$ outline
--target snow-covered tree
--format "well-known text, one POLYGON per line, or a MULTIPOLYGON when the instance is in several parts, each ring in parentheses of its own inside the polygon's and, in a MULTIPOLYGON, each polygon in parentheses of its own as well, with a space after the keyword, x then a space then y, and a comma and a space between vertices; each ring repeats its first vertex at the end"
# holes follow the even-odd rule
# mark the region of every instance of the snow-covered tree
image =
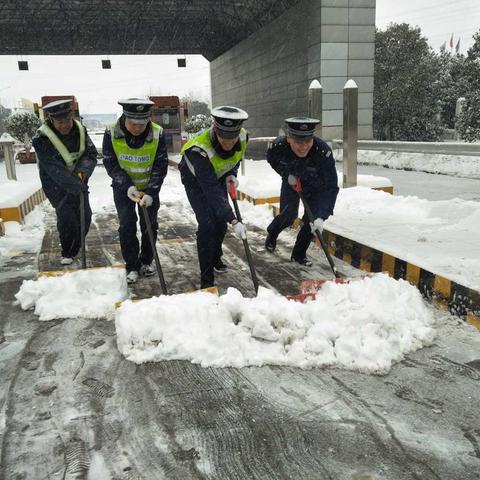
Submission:
POLYGON ((464 80, 466 88, 465 99, 465 104, 458 120, 458 128, 461 138, 471 142, 472 141, 480 140, 480 31, 474 35, 474 43, 467 53, 464 68, 464 80))
POLYGON ((5 132, 5 121, 11 113, 11 110, 5 107, 0 104, 0 135, 5 132))
POLYGON ((188 112, 190 116, 201 114, 208 116, 210 112, 209 105, 205 102, 201 100, 195 98, 191 93, 181 98, 181 103, 187 102, 188 106, 188 112))
POLYGON ((457 124, 457 129, 462 139, 471 142, 480 140, 480 91, 472 91, 465 98, 465 102, 457 124))
POLYGON ((32 113, 17 113, 8 117, 5 122, 5 128, 7 132, 21 142, 25 144, 27 153, 29 151, 32 144, 32 139, 40 125, 40 121, 37 116, 32 113))
POLYGON ((439 72, 439 66, 434 53, 428 45, 426 38, 422 36, 419 28, 414 28, 405 23, 401 24, 391 24, 385 31, 377 30, 375 45, 375 72, 373 125, 375 137, 382 140, 427 141, 438 140, 443 130, 436 118, 439 109, 439 105, 435 87, 439 72))
POLYGON ((186 121, 185 124, 185 131, 192 134, 208 128, 212 125, 212 121, 211 117, 203 114, 200 114, 189 117, 186 121))
POLYGON ((465 57, 462 55, 453 55, 446 51, 442 51, 437 57, 439 65, 439 72, 438 81, 435 82, 436 94, 438 98, 438 104, 441 110, 441 124, 448 128, 455 128, 455 118, 457 99, 466 95, 467 89, 464 74, 465 57))

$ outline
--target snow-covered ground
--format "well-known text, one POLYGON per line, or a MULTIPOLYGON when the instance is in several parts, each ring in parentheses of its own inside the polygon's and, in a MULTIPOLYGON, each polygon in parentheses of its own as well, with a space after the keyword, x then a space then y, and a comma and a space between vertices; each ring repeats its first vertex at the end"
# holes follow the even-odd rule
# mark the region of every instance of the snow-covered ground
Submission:
MULTIPOLYGON (((373 190, 364 186, 359 186, 354 188, 341 189, 333 216, 326 221, 325 226, 328 230, 402 259, 473 289, 480 290, 480 203, 455 199, 444 201, 430 201, 412 196, 399 196, 373 190)), ((246 161, 245 177, 240 176, 240 184, 239 189, 253 196, 259 196, 264 185, 264 198, 278 195, 280 183, 279 176, 262 161, 246 161)), ((258 226, 263 228, 267 225, 265 216, 258 217, 252 210, 252 215, 247 218, 258 226)), ((364 182, 370 186, 378 186, 384 182, 382 178, 364 175, 364 182)), ((258 212, 263 207, 257 206, 254 211, 258 212)))
MULTIPOLYGON (((395 195, 406 196, 415 196, 429 200, 447 200, 456 198, 466 200, 480 201, 480 179, 476 179, 461 177, 456 177, 440 174, 388 168, 382 166, 361 164, 363 165, 358 165, 358 173, 389 178, 392 182, 395 195)), ((344 164, 338 163, 336 168, 342 170, 344 164)))
MULTIPOLYGON (((385 372, 406 353, 430 343, 434 335, 431 313, 415 288, 403 281, 396 281, 382 275, 345 285, 330 285, 324 288, 316 301, 305 304, 290 302, 271 291, 261 290, 256 299, 244 298, 235 288, 219 298, 209 294, 182 295, 155 298, 133 304, 127 300, 115 313, 113 303, 126 297, 123 270, 77 272, 60 277, 24 282, 18 296, 24 308, 34 307, 42 320, 67 316, 87 318, 116 317, 118 347, 125 356, 134 362, 181 358, 207 365, 232 366, 275 364, 303 366, 332 365, 369 372, 385 372), (87 294, 91 300, 87 309, 80 302, 64 301, 87 294), (110 286, 104 290, 101 284, 110 286)), ((398 197, 364 187, 341 189, 334 215, 325 223, 328 229, 393 254, 473 288, 480 288, 480 203, 459 201, 431 202, 413 197, 398 197)), ((0 252, 9 256, 24 236, 39 249, 43 207, 37 207, 22 227, 7 225, 7 235, 0 239, 0 252)), ((167 202, 176 204, 173 217, 194 219, 176 170, 171 167, 161 192, 160 231, 162 212, 167 202)), ((98 167, 90 181, 91 201, 94 214, 114 212, 110 181, 103 168, 98 167)), ((267 206, 254 206, 245 201, 239 203, 246 224, 265 228, 273 215, 267 206)), ((263 168, 260 175, 255 169, 259 162, 246 162, 246 176, 240 178, 240 188, 251 179, 261 179, 269 189, 278 180, 278 175, 263 168)), ((37 173, 31 165, 19 166, 23 179, 37 173)))
MULTIPOLYGON (((480 179, 480 157, 473 156, 445 155, 420 153, 362 150, 358 150, 358 163, 385 166, 396 169, 407 169, 421 172, 438 173, 453 176, 480 179)), ((335 158, 340 161, 343 159, 343 149, 335 149, 334 154, 335 158)))
MULTIPOLYGON (((239 188, 243 193, 256 198, 261 198, 278 197, 280 194, 281 178, 270 166, 265 160, 246 160, 244 166, 244 175, 240 170, 238 176, 241 183, 239 188)), ((378 188, 391 187, 392 184, 389 178, 369 175, 357 175, 357 182, 359 186, 371 188, 378 188)), ((341 171, 337 171, 339 188, 341 187, 343 180, 341 171)))

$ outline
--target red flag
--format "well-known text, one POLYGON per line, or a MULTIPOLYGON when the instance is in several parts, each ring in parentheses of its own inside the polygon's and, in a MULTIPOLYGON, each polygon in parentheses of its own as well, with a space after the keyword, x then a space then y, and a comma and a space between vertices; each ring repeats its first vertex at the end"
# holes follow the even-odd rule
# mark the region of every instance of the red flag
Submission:
POLYGON ((453 49, 453 33, 452 33, 450 41, 450 48, 453 49))
POLYGON ((460 38, 459 38, 455 48, 456 53, 458 54, 460 49, 460 38))

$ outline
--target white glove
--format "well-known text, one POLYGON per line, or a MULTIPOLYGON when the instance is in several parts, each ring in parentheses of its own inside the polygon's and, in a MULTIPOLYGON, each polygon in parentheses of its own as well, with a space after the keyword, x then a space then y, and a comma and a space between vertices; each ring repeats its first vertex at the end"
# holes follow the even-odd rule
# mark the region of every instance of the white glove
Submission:
POLYGON ((298 177, 292 174, 289 174, 287 180, 289 184, 289 185, 294 186, 296 183, 298 179, 298 177))
POLYGON ((319 218, 316 218, 313 223, 312 221, 310 224, 312 233, 314 234, 318 230, 321 234, 323 230, 323 223, 324 223, 323 219, 319 218))
POLYGON ((127 196, 133 201, 138 201, 138 200, 140 197, 141 196, 139 190, 133 185, 129 187, 127 191, 127 196))
POLYGON ((240 222, 238 222, 234 224, 233 223, 232 228, 233 230, 235 235, 239 238, 241 239, 245 239, 247 238, 247 234, 246 227, 240 222))
POLYGON ((232 175, 228 175, 225 180, 226 181, 227 189, 230 185, 230 182, 233 181, 235 189, 237 189, 239 184, 239 182, 236 176, 232 175))
POLYGON ((144 194, 141 199, 139 203, 143 206, 146 206, 147 208, 151 206, 153 202, 153 197, 147 194, 144 194))

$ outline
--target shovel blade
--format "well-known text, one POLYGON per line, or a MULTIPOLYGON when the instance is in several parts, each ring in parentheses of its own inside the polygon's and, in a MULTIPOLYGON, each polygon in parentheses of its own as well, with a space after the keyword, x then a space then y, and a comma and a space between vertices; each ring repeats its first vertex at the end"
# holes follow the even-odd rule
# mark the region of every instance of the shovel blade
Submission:
POLYGON ((318 291, 320 290, 325 283, 330 282, 340 284, 344 284, 352 282, 350 281, 360 280, 366 277, 368 275, 362 275, 360 276, 351 278, 345 277, 339 277, 332 279, 312 279, 303 281, 300 285, 300 293, 293 295, 288 295, 287 298, 294 301, 303 302, 310 300, 314 300, 318 291))

